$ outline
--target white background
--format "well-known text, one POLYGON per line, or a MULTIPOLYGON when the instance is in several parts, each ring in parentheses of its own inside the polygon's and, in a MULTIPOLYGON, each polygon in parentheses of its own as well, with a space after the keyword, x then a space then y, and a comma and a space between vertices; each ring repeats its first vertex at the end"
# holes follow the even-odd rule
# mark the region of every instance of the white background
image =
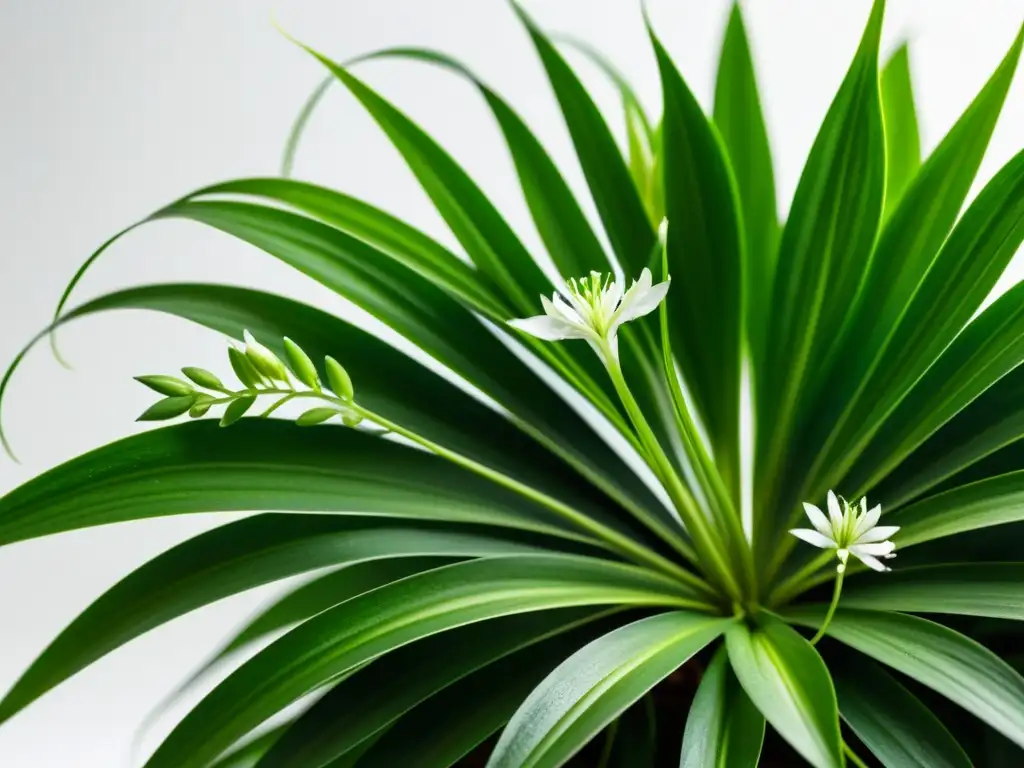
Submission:
MULTIPOLYGON (((290 33, 339 58, 390 45, 427 45, 454 53, 510 98, 554 153, 577 189, 581 178, 553 100, 528 41, 503 0, 301 0, 181 0, 170 4, 133 0, 0 0, 0 363, 5 364, 48 319, 66 281, 92 248, 118 229, 193 188, 225 178, 274 173, 290 121, 322 70, 271 26, 271 10, 290 33)), ((64 371, 41 346, 32 353, 11 386, 2 417, 23 464, 0 460, 0 493, 71 456, 137 430, 133 420, 152 398, 129 377, 194 364, 222 370, 223 342, 212 334, 167 317, 123 312, 84 321, 63 333, 63 347, 76 370, 64 371)), ((128 765, 128 744, 148 709, 269 593, 263 590, 208 607, 146 636, 79 675, 0 728, 0 764, 8 768, 109 768, 128 765)), ((205 516, 135 523, 23 543, 0 550, 0 690, 7 688, 54 635, 96 596, 139 563, 224 517, 205 516)), ((854 51, 869 5, 868 0, 757 0, 746 7, 774 151, 781 200, 788 201, 818 125, 854 51)), ((909 36, 925 150, 931 149, 978 90, 1004 53, 1022 21, 1021 0, 889 0, 885 49, 909 36)), ((179 280, 230 281, 270 289, 344 312, 340 301, 263 254, 187 223, 164 223, 143 229, 112 250, 82 285, 75 302, 133 283, 179 280)), ((533 247, 537 243, 501 140, 485 109, 468 86, 441 72, 413 63, 374 63, 362 73, 455 153, 533 247)), ((363 197, 452 242, 395 152, 357 105, 338 89, 316 117, 298 159, 296 173, 363 197)), ((533 0, 525 6, 549 29, 572 33, 601 47, 633 79, 652 108, 660 90, 636 1, 630 0, 533 0)), ((714 65, 728 5, 724 0, 649 0, 655 24, 695 93, 710 108, 714 65)), ((984 181, 1021 147, 1024 125, 1024 77, 1019 74, 981 172, 984 181)), ((614 96, 592 70, 579 67, 604 105, 615 109, 614 96)), ((170 724, 162 723, 147 742, 150 748, 170 724)))

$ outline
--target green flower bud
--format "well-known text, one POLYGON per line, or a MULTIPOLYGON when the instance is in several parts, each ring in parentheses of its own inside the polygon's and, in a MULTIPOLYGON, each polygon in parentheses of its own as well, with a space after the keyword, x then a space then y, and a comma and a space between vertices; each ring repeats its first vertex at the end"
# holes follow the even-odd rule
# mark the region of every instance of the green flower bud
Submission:
POLYGON ((318 374, 313 363, 304 350, 286 336, 283 341, 286 358, 290 367, 300 381, 313 390, 319 391, 321 386, 318 374))
POLYGON ((141 376, 135 377, 135 380, 160 394, 172 397, 178 397, 191 395, 194 391, 192 385, 187 382, 171 376, 155 375, 151 376, 141 376))
POLYGON ((347 372, 334 358, 328 356, 324 359, 328 382, 332 391, 341 399, 347 401, 351 401, 354 396, 354 390, 352 382, 347 372))
POLYGON ((343 424, 348 427, 356 427, 363 419, 363 417, 356 413, 352 412, 347 412, 342 415, 343 424))
POLYGON ((153 405, 138 417, 137 421, 164 421, 180 416, 188 411, 196 401, 196 395, 176 396, 164 398, 153 405))
POLYGON ((237 399, 233 401, 227 406, 220 422, 220 427, 227 427, 241 419, 256 401, 256 396, 249 395, 237 399))
POLYGON ((297 426, 313 426, 322 423, 340 414, 336 409, 324 407, 318 407, 307 411, 296 419, 297 426))
POLYGON ((199 418, 205 415, 209 411, 213 404, 213 398, 205 395, 199 395, 190 409, 188 413, 191 418, 199 418))
POLYGON ((262 383, 262 377, 245 354, 235 347, 229 347, 228 353, 231 366, 236 376, 243 385, 245 387, 250 389, 255 388, 262 383))
POLYGON ((247 330, 242 334, 245 342, 245 354, 258 372, 269 379, 286 382, 288 380, 287 371, 284 365, 277 356, 266 347, 255 340, 251 333, 247 330))
POLYGON ((196 367, 186 367, 182 369, 184 375, 197 385, 209 389, 220 391, 227 391, 223 384, 216 375, 204 369, 196 367))

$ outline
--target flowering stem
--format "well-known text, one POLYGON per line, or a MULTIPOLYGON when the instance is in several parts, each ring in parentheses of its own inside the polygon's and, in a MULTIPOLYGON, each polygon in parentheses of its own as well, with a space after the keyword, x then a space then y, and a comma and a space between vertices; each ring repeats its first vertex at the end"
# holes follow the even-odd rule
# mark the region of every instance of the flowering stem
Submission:
POLYGON ((537 502, 582 529, 592 534, 616 551, 639 563, 652 567, 681 581, 713 599, 714 594, 706 583, 697 576, 611 528, 605 526, 568 505, 531 487, 436 443, 352 402, 347 402, 322 394, 323 399, 342 405, 366 419, 425 448, 435 454, 537 502))
POLYGON ((824 635, 835 613, 840 597, 845 570, 845 566, 840 566, 843 570, 837 570, 837 574, 835 582, 835 586, 832 600, 824 620, 815 636, 811 639, 810 643, 812 646, 817 644, 824 635))
POLYGON ((845 754, 857 768, 868 768, 864 761, 860 759, 844 740, 843 745, 843 750, 845 754))
POLYGON ((638 404, 630 391, 617 357, 606 342, 602 351, 605 362, 614 386, 639 436, 652 469, 660 479, 694 540, 715 565, 722 584, 734 599, 741 599, 741 591, 730 568, 722 559, 711 530, 692 496, 685 487, 657 439, 638 404))

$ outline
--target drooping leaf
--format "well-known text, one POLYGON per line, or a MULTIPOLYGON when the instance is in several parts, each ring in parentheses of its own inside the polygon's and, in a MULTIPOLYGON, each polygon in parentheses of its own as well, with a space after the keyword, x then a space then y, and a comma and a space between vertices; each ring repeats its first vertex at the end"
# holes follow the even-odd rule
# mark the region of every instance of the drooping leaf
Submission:
MULTIPOLYGON (((771 364, 754 373, 758 389, 757 459, 758 475, 755 495, 770 507, 776 504, 793 432, 829 368, 832 347, 847 321, 849 308, 856 297, 874 245, 884 195, 884 144, 877 70, 878 45, 884 7, 882 0, 876 0, 856 55, 818 133, 802 173, 780 241, 767 335, 773 346, 771 364)), ((772 547, 772 535, 757 537, 764 548, 772 547)), ((787 516, 790 510, 787 499, 779 508, 787 516)))
POLYGON ((686 612, 676 611, 645 618, 622 627, 590 643, 565 660, 527 697, 510 721, 489 760, 488 768, 559 767, 603 728, 657 683, 723 632, 733 620, 686 612))
POLYGON ((394 583, 348 601, 309 620, 258 653, 216 687, 179 723, 146 764, 148 768, 197 768, 253 728, 308 693, 381 654, 436 633, 491 618, 563 607, 611 605, 688 605, 678 582, 640 569, 602 560, 564 556, 522 556, 473 560, 429 571, 394 583))
POLYGON ((769 618, 752 630, 744 624, 736 624, 726 632, 726 645, 730 663, 744 690, 767 720, 798 752, 816 768, 841 768, 844 764, 841 748, 836 698, 827 668, 813 647, 794 630, 778 620, 769 618))
MULTIPOLYGON (((365 560, 419 556, 470 557, 544 551, 526 540, 482 528, 424 523, 415 524, 384 518, 322 515, 285 515, 267 514, 249 518, 217 528, 174 547, 128 575, 78 616, 50 645, 17 682, 0 705, 0 719, 11 714, 98 659, 144 633, 190 611, 237 593, 303 572, 365 560)), ((340 584, 334 584, 338 595, 344 594, 340 584)))
POLYGON ((972 768, 971 762, 960 746, 938 719, 918 699, 878 666, 865 660, 844 657, 844 663, 834 667, 833 676, 842 718, 886 768, 972 768))
POLYGON ((730 665, 727 651, 724 647, 716 655, 710 666, 705 670, 687 718, 679 768, 756 768, 760 755, 766 720, 741 687, 730 665))
POLYGON ((209 768, 255 768, 263 756, 275 742, 288 728, 291 723, 286 723, 270 730, 263 734, 244 743, 240 746, 228 751, 215 762, 211 764, 209 768))
MULTIPOLYGON (((597 630, 588 626, 599 614, 592 608, 546 611, 500 618, 451 630, 416 642, 392 652, 355 673, 323 697, 301 716, 264 759, 265 768, 297 768, 308 765, 324 765, 408 716, 409 712, 425 702, 434 709, 436 694, 455 685, 462 679, 488 667, 494 670, 501 659, 509 658, 502 668, 519 664, 534 653, 537 645, 564 633, 573 641, 580 642, 579 628, 584 626, 589 637, 597 630)), ((420 750, 433 739, 421 739, 409 746, 420 750)), ((567 655, 573 648, 560 642, 567 655)), ((485 675, 492 681, 498 679, 490 672, 485 675)), ((406 765, 400 761, 380 765, 406 765)), ((513 668, 508 677, 518 677, 513 668)), ((460 707, 459 714, 468 710, 460 707)))
POLYGON ((1018 620, 1024 620, 1024 563, 967 563, 895 569, 882 580, 851 580, 842 597, 843 607, 921 613, 959 614, 1018 620))
MULTIPOLYGON (((1015 670, 993 653, 976 642, 949 628, 917 617, 889 612, 840 608, 827 628, 828 635, 936 690, 1018 744, 1024 747, 1024 679, 1015 670)), ((824 616, 824 607, 794 609, 787 614, 796 621, 816 627, 824 616)))
POLYGON ((904 42, 891 56, 883 69, 881 77, 881 99, 884 123, 887 162, 884 219, 888 218, 898 205, 905 191, 921 165, 921 151, 917 117, 912 84, 908 44, 904 42))
POLYGON ((667 304, 672 322, 673 349, 710 437, 718 470, 738 503, 739 495, 739 397, 742 344, 744 256, 736 187, 719 137, 652 30, 651 37, 660 69, 665 109, 662 131, 666 215, 669 221, 668 254, 670 273, 676 277, 667 304))
POLYGON ((718 64, 714 105, 714 123, 720 133, 736 183, 742 211, 745 251, 744 261, 746 330, 757 370, 763 365, 764 339, 768 320, 780 228, 778 217, 772 156, 756 80, 754 64, 739 2, 734 3, 726 29, 718 64))

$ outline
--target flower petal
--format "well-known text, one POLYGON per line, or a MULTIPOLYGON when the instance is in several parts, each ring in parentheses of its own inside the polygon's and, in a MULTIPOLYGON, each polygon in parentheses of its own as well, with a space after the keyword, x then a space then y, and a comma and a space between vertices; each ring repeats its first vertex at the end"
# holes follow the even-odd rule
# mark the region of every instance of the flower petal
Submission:
POLYGON ((623 285, 617 280, 612 280, 608 287, 603 291, 601 300, 603 313, 605 317, 610 317, 615 311, 623 295, 623 285))
POLYGON ((900 528, 900 526, 878 526, 869 530, 857 538, 855 543, 860 544, 867 544, 886 540, 892 537, 900 528))
POLYGON ((509 325, 519 330, 543 340, 552 341, 584 337, 583 329, 565 320, 547 315, 540 315, 523 319, 516 319, 508 321, 509 325))
POLYGON ((834 540, 816 531, 808 529, 792 529, 789 532, 798 538, 814 546, 824 549, 836 548, 836 544, 834 540))
POLYGON ((872 569, 879 572, 885 572, 891 570, 877 559, 870 555, 857 555, 854 553, 863 563, 872 569))
POLYGON ((811 523, 818 532, 827 537, 832 536, 832 530, 828 519, 820 509, 814 505, 804 502, 803 507, 811 523))
POLYGON ((582 317, 556 292, 549 301, 545 296, 541 296, 541 302, 546 314, 551 317, 573 324, 582 324, 582 317))
POLYGON ((626 309, 621 309, 627 305, 624 299, 613 325, 615 327, 648 314, 657 308, 664 299, 670 286, 670 281, 667 280, 652 287, 645 292, 637 296, 626 309))
POLYGON ((626 322, 623 320, 619 321, 618 318, 628 311, 641 295, 650 290, 652 282, 652 278, 650 270, 645 267, 642 272, 639 280, 634 280, 631 286, 625 292, 615 314, 612 318, 613 322, 626 322))
POLYGON ((841 529, 844 520, 842 507, 835 493, 829 489, 827 496, 827 505, 833 529, 837 530, 841 529))
POLYGON ((854 532, 854 539, 858 538, 866 532, 877 525, 881 515, 881 505, 877 504, 861 517, 854 532))
POLYGON ((866 555, 878 557, 884 557, 891 554, 895 551, 895 545, 890 541, 884 541, 875 543, 862 543, 856 544, 850 547, 850 551, 856 556, 861 557, 866 555))

